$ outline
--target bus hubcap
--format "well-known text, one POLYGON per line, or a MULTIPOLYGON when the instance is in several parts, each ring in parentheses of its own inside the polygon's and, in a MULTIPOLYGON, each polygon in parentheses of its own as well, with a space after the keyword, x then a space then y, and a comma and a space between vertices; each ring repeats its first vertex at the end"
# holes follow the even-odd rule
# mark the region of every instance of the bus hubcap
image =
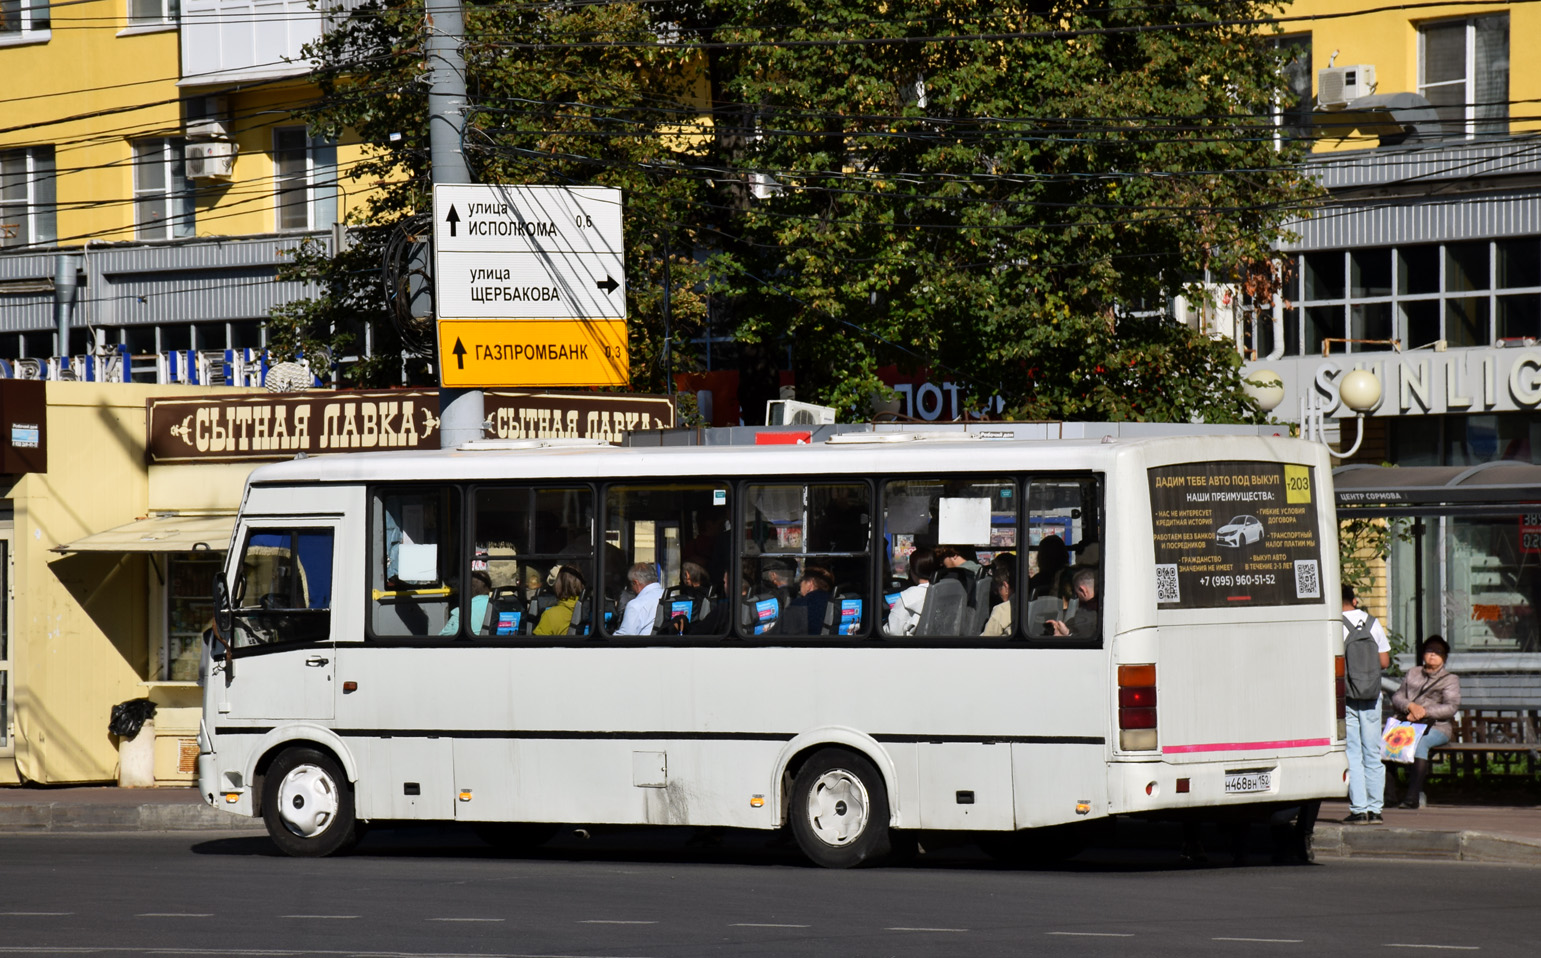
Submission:
POLYGON ((325 830, 337 813, 338 801, 336 787, 325 772, 313 765, 302 765, 290 771, 280 785, 278 794, 280 814, 287 828, 296 835, 307 838, 316 836, 325 830))
POLYGON ((860 836, 865 827, 869 811, 869 797, 863 783, 848 771, 835 769, 821 775, 809 792, 807 814, 814 834, 826 844, 838 846, 847 844, 860 836))

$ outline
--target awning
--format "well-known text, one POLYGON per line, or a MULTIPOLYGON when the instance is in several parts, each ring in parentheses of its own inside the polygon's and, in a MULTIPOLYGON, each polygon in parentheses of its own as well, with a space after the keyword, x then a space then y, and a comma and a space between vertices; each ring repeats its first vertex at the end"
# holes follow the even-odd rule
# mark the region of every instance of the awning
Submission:
POLYGON ((62 553, 81 552, 170 553, 209 550, 224 551, 228 548, 236 520, 234 515, 213 516, 163 516, 141 519, 55 547, 53 551, 62 553))
POLYGON ((1505 514, 1536 510, 1541 500, 1541 466, 1507 459, 1472 466, 1434 467, 1385 467, 1357 464, 1339 467, 1333 475, 1339 515, 1453 514, 1505 514))

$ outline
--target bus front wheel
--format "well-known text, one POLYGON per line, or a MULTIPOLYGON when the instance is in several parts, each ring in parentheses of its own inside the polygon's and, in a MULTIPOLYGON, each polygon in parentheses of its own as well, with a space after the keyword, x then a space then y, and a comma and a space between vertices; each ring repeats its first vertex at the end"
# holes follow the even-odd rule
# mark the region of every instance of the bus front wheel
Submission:
POLYGON ((866 757, 841 749, 829 748, 813 753, 794 778, 790 807, 791 827, 799 847, 814 864, 830 868, 845 868, 877 862, 889 854, 891 848, 888 799, 881 774, 866 757))
POLYGON ((298 857, 321 857, 345 850, 356 842, 358 835, 352 788, 341 768, 333 758, 315 749, 299 748, 285 751, 275 760, 266 773, 263 797, 263 816, 269 835, 283 853, 298 857))

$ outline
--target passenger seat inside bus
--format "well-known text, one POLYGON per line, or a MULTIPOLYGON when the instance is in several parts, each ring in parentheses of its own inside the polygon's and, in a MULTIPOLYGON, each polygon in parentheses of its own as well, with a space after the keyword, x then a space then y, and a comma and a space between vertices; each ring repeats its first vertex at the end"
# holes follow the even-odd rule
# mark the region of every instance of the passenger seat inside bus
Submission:
POLYGON ((914 634, 924 636, 955 636, 965 634, 965 627, 973 621, 969 602, 973 576, 961 569, 937 570, 934 579, 926 592, 920 616, 914 634))

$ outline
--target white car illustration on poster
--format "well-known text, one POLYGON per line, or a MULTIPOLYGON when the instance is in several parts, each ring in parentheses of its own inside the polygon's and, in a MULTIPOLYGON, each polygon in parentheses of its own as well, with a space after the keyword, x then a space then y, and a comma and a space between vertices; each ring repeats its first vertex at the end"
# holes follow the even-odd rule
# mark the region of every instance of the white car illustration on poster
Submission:
POLYGON ((1228 523, 1217 530, 1215 538, 1218 545, 1226 547, 1237 547, 1262 541, 1264 534, 1263 524, 1256 517, 1248 515, 1241 515, 1235 517, 1228 523))

